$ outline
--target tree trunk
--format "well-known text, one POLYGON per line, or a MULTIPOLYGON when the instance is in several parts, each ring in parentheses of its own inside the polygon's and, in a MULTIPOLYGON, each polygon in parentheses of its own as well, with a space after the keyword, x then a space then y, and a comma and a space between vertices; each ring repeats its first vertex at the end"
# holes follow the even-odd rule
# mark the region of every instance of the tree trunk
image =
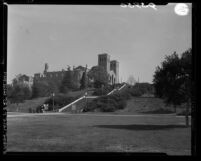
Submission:
POLYGON ((186 108, 186 117, 185 115, 186 119, 186 127, 189 127, 189 116, 187 115, 189 115, 190 101, 191 100, 188 100, 186 108))

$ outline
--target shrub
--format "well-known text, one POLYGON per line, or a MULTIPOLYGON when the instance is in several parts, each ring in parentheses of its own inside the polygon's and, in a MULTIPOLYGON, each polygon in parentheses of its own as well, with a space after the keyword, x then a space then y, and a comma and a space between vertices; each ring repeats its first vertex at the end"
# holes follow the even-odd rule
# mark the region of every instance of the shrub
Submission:
POLYGON ((116 109, 122 109, 126 107, 126 99, 124 98, 130 98, 130 95, 116 94, 112 95, 110 95, 109 98, 113 99, 116 103, 116 109))
POLYGON ((113 91, 113 87, 108 85, 108 86, 103 87, 105 88, 96 88, 93 93, 93 95, 98 96, 104 95, 108 94, 112 89, 113 91))
POLYGON ((127 104, 125 100, 121 100, 118 102, 118 106, 117 104, 118 109, 124 109, 125 108, 127 104))
POLYGON ((97 88, 99 89, 95 89, 93 93, 94 97, 95 96, 105 95, 106 93, 106 91, 101 89, 102 88, 97 88))
POLYGON ((143 92, 139 89, 135 88, 133 88, 130 90, 130 94, 135 97, 139 97, 142 96, 143 92))
POLYGON ((101 110, 101 112, 114 112, 115 111, 115 107, 113 105, 109 104, 110 105, 106 104, 100 108, 101 110))
POLYGON ((89 103, 88 102, 87 106, 84 107, 83 112, 94 111, 96 109, 97 105, 95 101, 93 101, 89 103))
POLYGON ((112 112, 116 110, 125 108, 126 106, 126 100, 124 100, 122 96, 118 94, 114 94, 116 95, 104 96, 100 97, 94 100, 90 103, 89 103, 87 107, 83 110, 84 112, 97 110, 97 109, 103 112, 112 112))
POLYGON ((127 91, 124 91, 118 95, 121 95, 119 97, 121 98, 119 99, 123 99, 126 100, 131 98, 131 94, 130 94, 129 90, 125 90, 127 91))
POLYGON ((130 90, 131 95, 135 97, 139 97, 143 95, 144 94, 153 94, 154 93, 154 89, 152 84, 146 83, 136 83, 130 90))
POLYGON ((36 113, 42 113, 42 106, 37 106, 36 111, 36 113))
POLYGON ((29 108, 28 111, 30 113, 32 113, 32 108, 29 108))

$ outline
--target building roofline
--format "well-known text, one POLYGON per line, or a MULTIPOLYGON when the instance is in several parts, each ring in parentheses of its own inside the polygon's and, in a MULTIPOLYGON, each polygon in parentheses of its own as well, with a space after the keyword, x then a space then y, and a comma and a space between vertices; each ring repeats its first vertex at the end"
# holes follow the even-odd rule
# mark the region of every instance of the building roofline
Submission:
POLYGON ((109 62, 118 62, 118 63, 120 62, 116 60, 112 60, 109 62))
POLYGON ((103 54, 98 54, 98 56, 105 55, 111 56, 107 53, 101 53, 103 54))

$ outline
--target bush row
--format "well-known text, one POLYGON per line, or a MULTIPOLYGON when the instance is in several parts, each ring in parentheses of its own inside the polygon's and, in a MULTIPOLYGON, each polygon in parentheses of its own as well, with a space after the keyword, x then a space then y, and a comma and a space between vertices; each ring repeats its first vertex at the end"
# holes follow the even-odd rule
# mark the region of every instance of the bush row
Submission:
POLYGON ((102 89, 96 89, 93 95, 97 95, 102 97, 100 97, 94 100, 87 105, 84 110, 85 112, 92 111, 111 112, 121 109, 124 109, 126 106, 126 101, 132 97, 139 97, 146 93, 151 91, 151 85, 148 84, 148 85, 144 83, 145 84, 141 83, 143 84, 138 84, 134 86, 130 86, 127 88, 117 93, 107 96, 101 96, 102 95, 109 93, 112 89, 112 87, 106 87, 102 89))
POLYGON ((125 92, 124 92, 120 94, 118 94, 120 93, 107 96, 102 96, 96 99, 95 99, 86 106, 83 111, 85 112, 92 111, 109 112, 113 112, 120 109, 124 109, 126 106, 126 100, 130 98, 130 94, 125 92))
POLYGON ((94 96, 99 96, 108 94, 112 89, 113 91, 113 87, 111 86, 106 86, 102 88, 96 88, 93 93, 94 96))

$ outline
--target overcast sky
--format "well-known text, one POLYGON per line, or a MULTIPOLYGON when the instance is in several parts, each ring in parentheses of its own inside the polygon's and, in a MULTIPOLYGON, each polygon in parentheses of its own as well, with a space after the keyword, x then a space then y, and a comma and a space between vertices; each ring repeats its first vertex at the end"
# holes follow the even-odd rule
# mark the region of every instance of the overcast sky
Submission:
POLYGON ((8 42, 7 65, 7 74, 8 84, 18 74, 25 74, 32 76, 36 73, 43 72, 45 63, 49 63, 49 71, 58 71, 62 69, 66 69, 67 65, 74 66, 81 65, 91 67, 98 64, 98 59, 97 55, 101 53, 108 53, 112 59, 119 61, 120 76, 120 80, 126 81, 129 75, 133 75, 137 80, 139 76, 140 82, 147 82, 152 83, 154 73, 156 66, 160 64, 164 59, 165 55, 170 55, 175 51, 180 54, 191 47, 191 5, 188 4, 190 11, 187 16, 179 16, 174 11, 175 4, 170 4, 166 6, 156 6, 157 10, 150 8, 124 8, 119 5, 41 5, 8 5, 8 42))

